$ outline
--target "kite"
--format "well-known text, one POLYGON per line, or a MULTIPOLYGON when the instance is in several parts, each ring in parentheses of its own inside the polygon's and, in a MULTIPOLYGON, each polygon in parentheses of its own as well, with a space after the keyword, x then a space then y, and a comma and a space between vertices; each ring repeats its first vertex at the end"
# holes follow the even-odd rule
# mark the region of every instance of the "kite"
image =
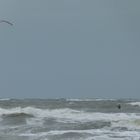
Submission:
POLYGON ((12 26, 14 25, 10 22, 6 20, 0 20, 0 23, 6 23, 12 26))

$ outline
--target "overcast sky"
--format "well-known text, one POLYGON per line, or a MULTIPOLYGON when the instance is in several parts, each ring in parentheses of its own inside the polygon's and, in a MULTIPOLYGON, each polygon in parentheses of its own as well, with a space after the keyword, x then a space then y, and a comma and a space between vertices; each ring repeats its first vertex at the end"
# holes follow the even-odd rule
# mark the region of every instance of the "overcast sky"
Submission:
POLYGON ((10 20, 14 25, 13 27, 5 23, 0 23, 0 98, 8 98, 6 97, 14 98, 140 98, 140 7, 140 0, 0 0, 0 19, 10 20))

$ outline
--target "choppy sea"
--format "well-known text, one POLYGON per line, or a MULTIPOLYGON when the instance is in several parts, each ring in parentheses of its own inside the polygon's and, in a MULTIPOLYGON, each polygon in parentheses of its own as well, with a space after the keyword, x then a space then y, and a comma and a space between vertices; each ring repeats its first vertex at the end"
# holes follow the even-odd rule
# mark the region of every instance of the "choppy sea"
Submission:
POLYGON ((112 99, 108 100, 102 99, 0 99, 0 140, 140 140, 140 100, 123 99, 117 100, 112 99), (117 106, 120 105, 120 108, 117 106))

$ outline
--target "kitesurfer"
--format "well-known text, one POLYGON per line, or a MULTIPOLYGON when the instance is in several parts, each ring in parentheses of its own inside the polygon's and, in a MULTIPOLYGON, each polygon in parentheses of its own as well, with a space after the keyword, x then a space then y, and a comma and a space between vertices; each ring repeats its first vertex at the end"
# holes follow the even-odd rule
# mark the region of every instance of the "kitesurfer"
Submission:
POLYGON ((121 109, 121 105, 119 103, 117 106, 118 109, 121 109))

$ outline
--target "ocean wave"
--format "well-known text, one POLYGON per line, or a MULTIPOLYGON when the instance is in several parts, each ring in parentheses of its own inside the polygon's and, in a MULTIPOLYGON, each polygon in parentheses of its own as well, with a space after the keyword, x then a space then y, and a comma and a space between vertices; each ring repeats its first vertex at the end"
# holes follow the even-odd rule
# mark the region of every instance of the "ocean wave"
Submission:
POLYGON ((0 101, 8 101, 12 99, 9 98, 0 98, 0 101))
POLYGON ((0 109, 0 116, 7 115, 26 115, 37 117, 44 118, 48 117, 49 118, 53 117, 54 118, 62 118, 78 121, 85 121, 85 122, 97 120, 107 120, 114 121, 131 119, 135 118, 136 119, 140 118, 140 114, 138 113, 110 113, 92 112, 87 112, 79 110, 69 109, 71 108, 55 109, 44 109, 32 107, 26 107, 24 108, 18 107, 9 109, 1 108, 0 109))
POLYGON ((55 139, 63 139, 67 140, 71 139, 76 140, 76 139, 85 140, 94 140, 92 139, 99 140, 117 140, 115 139, 120 140, 129 139, 133 138, 134 140, 138 140, 139 138, 139 132, 133 131, 126 131, 121 133, 121 132, 116 131, 112 132, 113 131, 102 129, 103 130, 99 129, 98 129, 96 130, 93 129, 89 130, 60 130, 62 131, 58 130, 46 132, 36 133, 32 134, 34 133, 24 133, 19 135, 22 136, 31 136, 36 138, 40 138, 41 136, 42 140, 46 140, 47 137, 48 139, 49 140, 52 138, 55 139), (72 137, 73 135, 73 139, 72 137))
POLYGON ((6 109, 4 108, 0 108, 0 116, 18 116, 25 115, 23 116, 28 115, 33 115, 33 111, 35 111, 34 108, 27 107, 25 108, 17 107, 15 108, 6 109))
POLYGON ((72 101, 76 102, 87 101, 116 101, 118 99, 105 99, 95 98, 93 99, 66 99, 66 101, 72 101))
POLYGON ((131 124, 131 126, 139 128, 140 126, 140 113, 109 113, 91 112, 87 112, 71 109, 67 108, 63 109, 42 109, 33 107, 29 107, 21 108, 22 107, 18 107, 9 109, 0 108, 0 118, 5 117, 21 117, 32 118, 27 122, 34 121, 31 123, 35 123, 36 121, 40 122, 45 120, 45 118, 53 118, 58 122, 66 123, 83 122, 81 123, 88 122, 94 122, 96 121, 111 122, 114 126, 115 124, 124 125, 124 123, 127 127, 127 124, 131 124))
POLYGON ((126 103, 134 106, 140 106, 140 102, 129 102, 131 103, 126 103))
POLYGON ((34 117, 34 116, 30 114, 24 113, 20 112, 22 113, 18 113, 4 114, 2 116, 3 118, 12 117, 17 117, 15 118, 21 117, 25 117, 23 118, 30 117, 34 117))
POLYGON ((43 136, 53 135, 51 136, 58 135, 62 135, 68 133, 80 133, 84 134, 82 133, 89 134, 93 135, 98 134, 98 135, 102 133, 107 133, 111 131, 107 130, 103 130, 97 129, 98 130, 92 129, 88 130, 52 130, 47 132, 33 133, 28 133, 20 134, 20 136, 40 136, 38 137, 43 136))
POLYGON ((71 137, 72 135, 74 140, 79 139, 85 140, 89 140, 93 138, 98 140, 103 138, 107 140, 117 139, 122 140, 125 138, 129 139, 132 138, 138 138, 140 130, 140 113, 109 113, 93 112, 89 112, 71 109, 70 108, 56 109, 43 109, 29 106, 24 108, 20 107, 12 108, 10 109, 0 108, 0 118, 4 119, 0 122, 0 135, 5 133, 6 132, 11 134, 15 134, 21 136, 33 137, 37 140, 56 139, 65 139, 65 140, 71 137))

